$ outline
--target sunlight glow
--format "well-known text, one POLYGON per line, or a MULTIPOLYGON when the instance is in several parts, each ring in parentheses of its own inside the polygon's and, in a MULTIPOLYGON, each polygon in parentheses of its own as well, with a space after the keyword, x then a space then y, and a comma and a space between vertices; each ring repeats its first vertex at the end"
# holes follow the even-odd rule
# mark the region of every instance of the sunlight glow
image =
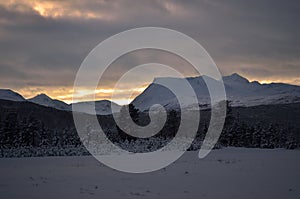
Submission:
MULTIPOLYGON (((28 1, 22 0, 11 0, 9 1, 0 1, 0 5, 3 5, 8 8, 17 10, 23 12, 28 12, 30 8, 31 9, 39 14, 39 15, 44 17, 59 18, 67 17, 72 18, 96 19, 105 20, 112 20, 114 16, 108 13, 99 12, 99 11, 96 12, 91 9, 82 10, 81 6, 80 5, 85 3, 83 2, 80 3, 74 4, 78 6, 73 6, 72 1, 55 1, 47 0, 43 1, 33 0, 28 1)), ((102 2, 98 2, 99 4, 104 3, 102 2)))
POLYGON ((120 90, 108 89, 97 89, 96 91, 85 88, 80 89, 76 94, 72 93, 74 92, 73 88, 66 88, 46 87, 28 88, 16 89, 17 92, 21 94, 27 99, 31 98, 39 94, 43 93, 47 95, 53 99, 57 99, 63 101, 68 104, 75 102, 86 101, 90 101, 95 93, 95 100, 112 100, 111 96, 114 92, 114 97, 113 101, 118 104, 122 105, 130 103, 135 97, 145 90, 148 85, 142 87, 136 88, 128 88, 120 90), (78 100, 73 102, 73 94, 78 100))

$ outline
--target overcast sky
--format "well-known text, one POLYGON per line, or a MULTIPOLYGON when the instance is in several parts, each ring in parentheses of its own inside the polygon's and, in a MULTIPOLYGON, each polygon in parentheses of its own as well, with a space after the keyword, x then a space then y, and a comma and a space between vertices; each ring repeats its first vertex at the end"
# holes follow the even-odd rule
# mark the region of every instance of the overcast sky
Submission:
MULTIPOLYGON (((77 70, 85 57, 98 43, 115 34, 132 28, 148 26, 156 26, 174 29, 189 35, 200 43, 208 52, 215 61, 222 73, 226 75, 236 72, 251 80, 258 80, 262 82, 283 82, 300 85, 300 1, 268 0, 201 0, 187 1, 167 0, 163 1, 157 0, 148 1, 132 0, 108 1, 85 1, 79 0, 69 1, 51 0, 53 1, 0 0, 0 87, 14 89, 27 97, 31 97, 38 93, 46 93, 52 97, 61 99, 69 102, 71 98, 72 86, 77 70)), ((137 53, 124 59, 116 64, 119 68, 150 60, 149 56, 157 62, 169 56, 161 56, 160 53, 150 52, 147 57, 144 53, 137 53)), ((108 76, 105 89, 109 89, 113 73, 108 76)), ((169 64, 180 65, 180 61, 170 57, 169 64)), ((99 97, 105 98, 105 93, 99 93, 99 97)))

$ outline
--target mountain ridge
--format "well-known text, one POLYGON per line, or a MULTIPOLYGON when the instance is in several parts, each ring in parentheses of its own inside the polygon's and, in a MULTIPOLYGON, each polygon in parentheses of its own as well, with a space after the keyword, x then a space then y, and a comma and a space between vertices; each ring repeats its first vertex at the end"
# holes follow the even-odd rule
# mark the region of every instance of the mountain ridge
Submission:
MULTIPOLYGON (((276 83, 262 84, 257 81, 250 81, 246 78, 236 73, 226 76, 222 76, 226 92, 227 98, 231 102, 232 106, 251 106, 267 104, 279 104, 300 102, 300 86, 282 83, 276 83)), ((154 78, 152 83, 139 95, 131 102, 138 108, 141 110, 147 110, 154 104, 160 104, 167 108, 172 109, 176 106, 177 101, 169 90, 159 85, 160 82, 167 81, 172 81, 172 83, 180 86, 184 79, 185 78, 170 77, 161 77, 157 78, 154 78)), ((39 94, 32 98, 26 99, 20 94, 9 89, 0 89, 0 99, 15 101, 27 101, 44 106, 54 108, 60 110, 71 111, 73 104, 82 106, 80 108, 81 112, 92 113, 91 108, 93 102, 84 102, 86 101, 71 104, 67 104, 64 102, 50 97, 43 93, 39 94)), ((219 81, 207 76, 199 76, 195 77, 186 77, 185 79, 191 84, 198 98, 199 104, 203 107, 207 107, 206 105, 210 103, 209 93, 204 80, 208 81, 212 81, 212 83, 220 83, 219 81)), ((117 104, 108 100, 97 100, 95 104, 97 114, 109 114, 113 111, 116 111, 120 109, 120 105, 117 104), (111 110, 110 104, 113 106, 111 110)), ((190 104, 186 104, 187 107, 192 105, 190 104)))
MULTIPOLYGON (((223 76, 222 78, 226 92, 227 100, 230 101, 232 106, 252 106, 268 104, 279 104, 300 102, 300 86, 281 83, 260 84, 259 82, 255 81, 250 82, 249 80, 236 73, 227 76, 223 76)), ((180 87, 183 82, 183 78, 167 78, 160 78, 156 79, 139 95, 131 102, 138 108, 141 110, 149 110, 150 107, 155 104, 160 104, 168 109, 178 109, 179 105, 174 94, 169 90, 158 83, 169 81, 168 83, 180 87)), ((222 82, 210 77, 202 76, 192 77, 185 78, 193 88, 197 96, 200 105, 204 107, 209 107, 210 101, 209 92, 206 85, 206 81, 215 84, 219 84, 222 82)), ((184 106, 188 107, 193 106, 193 104, 187 104, 184 106)), ((187 95, 181 94, 185 96, 187 95)))
MULTIPOLYGON (((68 104, 62 101, 55 99, 53 99, 47 95, 43 93, 38 94, 35 96, 31 98, 26 99, 21 95, 19 93, 15 92, 10 89, 0 89, 0 99, 4 100, 13 101, 19 101, 28 102, 40 105, 46 107, 54 108, 55 109, 65 111, 72 111, 72 105, 74 104, 78 105, 81 111, 79 112, 91 114, 94 112, 90 110, 93 106, 92 107, 92 102, 86 101, 88 102, 81 102, 68 104)), ((108 100, 97 100, 99 101, 95 101, 95 106, 96 114, 99 115, 106 115, 111 114, 112 110, 119 110, 121 106, 117 104, 108 100), (111 110, 110 104, 114 107, 111 110)))
POLYGON ((43 93, 41 93, 32 98, 28 99, 27 100, 27 101, 44 106, 49 107, 55 108, 59 110, 70 110, 69 105, 62 101, 50 98, 50 97, 43 93))
POLYGON ((0 89, 0 99, 15 101, 25 101, 25 98, 23 96, 16 92, 10 89, 0 89))

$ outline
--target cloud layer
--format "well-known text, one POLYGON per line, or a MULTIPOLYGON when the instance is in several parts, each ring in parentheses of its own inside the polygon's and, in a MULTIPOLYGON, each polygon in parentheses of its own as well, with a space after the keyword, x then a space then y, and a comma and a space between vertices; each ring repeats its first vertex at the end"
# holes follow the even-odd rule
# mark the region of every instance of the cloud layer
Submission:
MULTIPOLYGON (((162 1, 158 0, 150 1, 127 0, 111 1, 55 1, 37 1, 14 0, 0 2, 0 85, 21 91, 26 96, 32 96, 35 92, 45 90, 53 97, 63 98, 63 93, 71 90, 75 75, 81 63, 90 50, 100 42, 112 35, 131 28, 147 26, 158 26, 178 30, 192 37, 205 47, 220 68, 223 74, 237 72, 252 80, 258 80, 266 82, 279 81, 300 85, 300 28, 298 20, 300 16, 300 2, 296 1, 285 2, 278 0, 248 1, 232 0, 226 1, 218 0, 214 1, 202 0, 186 1, 172 0, 162 1)), ((107 74, 107 87, 110 87, 116 71, 121 71, 138 63, 143 63, 151 59, 177 65, 180 61, 175 63, 173 58, 152 52, 147 55, 142 53, 129 56, 115 64, 115 70, 107 74)), ((189 76, 193 72, 186 72, 189 76)), ((182 68, 186 67, 183 63, 182 68)))

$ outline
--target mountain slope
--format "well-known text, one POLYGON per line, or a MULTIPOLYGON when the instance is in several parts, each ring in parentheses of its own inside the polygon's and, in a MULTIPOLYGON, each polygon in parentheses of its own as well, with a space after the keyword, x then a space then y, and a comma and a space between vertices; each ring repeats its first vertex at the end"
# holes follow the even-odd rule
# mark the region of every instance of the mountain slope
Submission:
POLYGON ((19 94, 9 89, 0 89, 0 99, 14 101, 25 101, 25 99, 19 94))
POLYGON ((93 114, 94 111, 92 110, 93 106, 93 103, 95 103, 95 110, 97 115, 108 115, 112 113, 113 112, 118 112, 119 109, 120 111, 121 106, 115 103, 108 100, 98 100, 100 101, 90 102, 80 102, 72 104, 70 105, 74 106, 72 105, 76 106, 76 110, 79 112, 91 114, 93 114))
POLYGON ((28 99, 28 101, 33 103, 48 107, 51 107, 60 110, 70 110, 70 106, 67 104, 61 101, 57 100, 51 98, 45 94, 40 94, 30 99, 28 99))
MULTIPOLYGON (((58 110, 71 111, 72 109, 72 104, 67 104, 62 101, 50 98, 50 97, 45 94, 40 94, 32 98, 26 100, 24 97, 17 93, 9 89, 0 89, 0 99, 11 101, 26 101, 43 106, 48 107, 54 108, 58 110)), ((95 106, 96 114, 99 115, 107 115, 112 113, 113 112, 118 112, 118 110, 122 107, 115 103, 108 100, 100 100, 95 102, 95 106)), ((78 102, 80 103, 75 103, 79 108, 79 112, 84 113, 92 114, 93 113, 92 108, 93 102, 78 102)))
MULTIPOLYGON (((245 78, 235 73, 229 76, 224 76, 223 80, 226 92, 227 98, 231 103, 232 106, 252 106, 268 104, 280 104, 300 102, 300 86, 298 86, 280 83, 261 84, 256 81, 250 82, 245 78)), ((179 108, 178 102, 174 94, 168 89, 160 85, 161 82, 167 82, 178 87, 181 87, 185 79, 176 78, 156 78, 145 90, 145 91, 135 98, 132 103, 141 110, 148 110, 153 104, 160 104, 169 109, 175 109, 179 108)), ((210 104, 210 99, 207 87, 203 78, 212 83, 213 84, 219 84, 220 82, 214 79, 204 76, 200 76, 198 77, 192 77, 186 79, 190 84, 194 90, 197 96, 200 105, 207 107, 206 105, 210 104)), ((185 104, 186 107, 192 106, 192 104, 185 104)), ((186 96, 183 92, 182 96, 186 96)))
MULTIPOLYGON (((49 107, 51 107, 60 110, 71 111, 72 109, 72 104, 69 105, 61 101, 53 99, 48 96, 44 94, 40 94, 33 98, 27 100, 27 101, 44 106, 49 107)), ((111 102, 108 100, 100 100, 95 102, 95 106, 96 114, 99 115, 107 115, 112 113, 111 107, 111 103, 113 107, 113 110, 119 110, 120 106, 115 103, 111 102)), ((93 102, 81 102, 77 103, 73 103, 78 107, 77 112, 92 114, 93 102)))

